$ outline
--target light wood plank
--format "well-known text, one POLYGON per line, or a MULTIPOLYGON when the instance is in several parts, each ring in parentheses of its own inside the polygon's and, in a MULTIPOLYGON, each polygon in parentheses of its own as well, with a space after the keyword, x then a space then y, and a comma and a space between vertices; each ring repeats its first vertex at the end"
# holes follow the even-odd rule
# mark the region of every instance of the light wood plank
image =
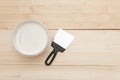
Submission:
POLYGON ((89 70, 87 71, 92 70, 97 70, 112 71, 120 71, 120 66, 112 66, 114 65, 110 66, 90 66, 92 65, 84 66, 53 66, 55 65, 48 66, 36 64, 23 64, 25 65, 21 64, 17 65, 19 64, 15 65, 17 64, 3 64, 5 65, 0 65, 0 71, 23 71, 21 70, 28 71, 37 71, 41 70, 39 71, 50 70, 61 70, 70 71, 71 70, 80 71, 87 70, 85 71, 89 70))
MULTIPOLYGON (((69 48, 63 53, 59 53, 53 64, 54 65, 120 65, 120 45, 120 30, 66 30, 75 36, 75 39, 69 48)), ((19 55, 19 54, 13 47, 11 42, 11 38, 12 30, 0 30, 0 38, 1 36, 0 43, 0 56, 2 56, 0 59, 0 64, 37 64, 44 65, 44 61, 45 59, 52 49, 52 48, 49 43, 49 46, 45 53, 37 57, 29 58, 19 55)), ((56 30, 49 30, 49 35, 50 33, 51 39, 55 34, 56 30)))
POLYGON ((0 0, 0 7, 3 6, 8 6, 6 7, 11 6, 31 6, 31 0, 0 0))
POLYGON ((50 0, 52 1, 46 0, 1 0, 0 3, 0 17, 4 17, 0 19, 0 29, 13 29, 16 25, 17 24, 26 20, 35 20, 41 22, 42 22, 46 25, 48 29, 57 29, 60 27, 66 29, 120 29, 120 15, 119 17, 120 12, 119 7, 120 9, 120 4, 119 6, 120 1, 118 0, 50 0), (12 16, 10 15, 16 15, 14 16, 10 17, 12 16))
POLYGON ((8 72, 10 71, 0 72, 1 77, 0 75, 0 79, 3 80, 17 80, 15 79, 20 80, 27 80, 25 79, 34 80, 73 80, 77 79, 82 80, 119 80, 120 78, 120 72, 108 71, 56 71, 52 70, 54 71, 50 70, 52 71, 14 71, 8 72))
MULTIPOLYGON (((11 14, 15 15, 18 14, 16 15, 22 14, 26 14, 31 12, 31 8, 29 7, 28 7, 20 6, 22 7, 18 6, 1 6, 0 9, 1 12, 0 13, 1 16, 4 14, 12 15, 11 14)), ((4 17, 6 17, 5 15, 4 17)), ((9 16, 8 15, 8 17, 9 17, 9 16)), ((23 15, 23 17, 24 17, 24 16, 23 15)))
POLYGON ((6 70, 1 70, 0 73, 0 79, 3 80, 27 80, 25 79, 34 80, 73 80, 77 79, 82 80, 119 80, 120 78, 120 71, 120 67, 114 69, 114 67, 110 68, 112 67, 94 67, 72 66, 51 66, 49 67, 36 65, 32 66, 34 65, 26 65, 28 66, 24 65, 3 65, 1 66, 0 64, 0 69, 8 69, 6 70), (119 69, 119 70, 117 70, 115 69, 119 69), (11 69, 13 70, 10 70, 11 69))

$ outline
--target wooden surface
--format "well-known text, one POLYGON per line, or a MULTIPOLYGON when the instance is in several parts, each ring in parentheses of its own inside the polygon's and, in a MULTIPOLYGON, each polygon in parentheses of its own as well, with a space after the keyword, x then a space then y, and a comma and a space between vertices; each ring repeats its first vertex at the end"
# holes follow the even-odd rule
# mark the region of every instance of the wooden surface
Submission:
POLYGON ((120 1, 118 0, 0 0, 0 80, 120 80, 120 1), (38 57, 28 58, 21 55, 15 50, 12 44, 11 39, 12 33, 14 28, 20 23, 25 21, 27 20, 34 20, 40 22, 41 22, 45 25, 48 30, 50 37, 51 41, 54 36, 58 28, 60 27, 64 29, 70 33, 75 36, 75 38, 73 42, 69 48, 63 53, 59 53, 56 58, 54 62, 51 66, 45 66, 44 62, 49 53, 52 49, 49 42, 49 45, 45 52, 39 56, 38 57))

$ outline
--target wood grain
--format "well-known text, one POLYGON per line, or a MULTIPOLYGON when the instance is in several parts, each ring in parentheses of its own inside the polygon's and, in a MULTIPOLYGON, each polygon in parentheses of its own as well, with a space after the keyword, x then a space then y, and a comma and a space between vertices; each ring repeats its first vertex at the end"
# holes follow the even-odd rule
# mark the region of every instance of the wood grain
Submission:
MULTIPOLYGON (((120 31, 118 30, 66 30, 75 36, 75 39, 69 48, 63 53, 59 53, 53 64, 54 65, 89 65, 120 65, 120 48, 120 40, 119 35, 120 37, 120 31)), ((2 56, 0 59, 0 64, 37 64, 44 65, 44 61, 45 59, 52 49, 52 48, 49 43, 49 45, 48 50, 47 48, 46 52, 39 56, 38 57, 28 58, 21 55, 14 49, 10 40, 11 40, 11 38, 12 30, 0 30, 1 41, 0 42, 0 56, 2 56)), ((51 40, 54 35, 56 31, 57 30, 49 30, 49 33, 51 37, 51 40)))
POLYGON ((118 67, 108 67, 92 66, 81 66, 83 67, 79 66, 51 66, 49 67, 37 65, 0 65, 0 79, 3 80, 22 80, 20 79, 25 80, 27 79, 32 80, 42 80, 40 79, 45 80, 72 80, 76 79, 87 80, 115 80, 113 79, 118 80, 120 79, 120 68, 118 67))
POLYGON ((120 0, 0 0, 0 80, 120 80, 120 24, 120 0), (63 53, 59 53, 53 64, 49 67, 44 65, 44 62, 49 53, 51 52, 52 48, 49 43, 48 47, 44 53, 37 57, 30 58, 20 55, 14 48, 12 44, 12 33, 14 28, 20 23, 28 20, 32 20, 37 21, 44 24, 48 30, 50 37, 50 41, 53 38, 56 32, 56 29, 60 28, 65 29, 70 33, 75 36, 75 39, 69 48, 63 53))
POLYGON ((48 29, 57 29, 60 27, 64 29, 120 29, 120 15, 119 17, 120 12, 119 7, 120 9, 120 4, 119 6, 120 1, 118 0, 49 0, 51 1, 47 0, 0 0, 0 29, 13 29, 17 25, 22 22, 29 20, 36 20, 36 21, 44 23, 48 29))

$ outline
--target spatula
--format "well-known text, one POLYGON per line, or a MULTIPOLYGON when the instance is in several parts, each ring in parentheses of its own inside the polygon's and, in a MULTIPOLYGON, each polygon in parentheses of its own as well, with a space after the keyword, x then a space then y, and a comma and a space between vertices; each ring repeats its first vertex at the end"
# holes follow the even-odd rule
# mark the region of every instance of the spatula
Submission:
POLYGON ((49 66, 50 65, 51 65, 56 56, 58 52, 64 52, 66 49, 70 44, 74 38, 72 35, 61 29, 59 29, 56 34, 53 41, 52 41, 51 45, 54 49, 52 51, 48 56, 45 61, 45 64, 49 66))

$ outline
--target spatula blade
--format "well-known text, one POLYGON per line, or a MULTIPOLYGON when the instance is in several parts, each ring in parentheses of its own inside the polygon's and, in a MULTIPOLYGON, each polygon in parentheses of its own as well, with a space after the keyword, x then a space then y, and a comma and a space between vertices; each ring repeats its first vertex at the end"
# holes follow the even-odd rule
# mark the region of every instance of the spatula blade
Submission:
POLYGON ((53 41, 65 49, 68 47, 74 38, 72 35, 61 29, 59 29, 55 36, 53 41))

